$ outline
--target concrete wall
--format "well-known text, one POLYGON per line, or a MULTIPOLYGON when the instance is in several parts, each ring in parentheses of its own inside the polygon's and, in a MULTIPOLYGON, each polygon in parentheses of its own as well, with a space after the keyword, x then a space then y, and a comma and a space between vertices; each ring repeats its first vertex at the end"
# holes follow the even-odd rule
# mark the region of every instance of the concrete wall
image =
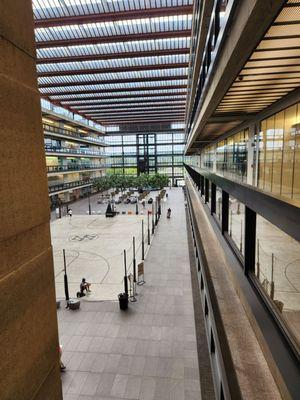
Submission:
POLYGON ((52 253, 49 229, 49 204, 41 119, 40 101, 37 87, 32 9, 30 0, 15 1, 7 0, 0 0, 0 233, 0 291, 1 295, 0 308, 0 400, 62 400, 58 353, 58 340, 52 253))

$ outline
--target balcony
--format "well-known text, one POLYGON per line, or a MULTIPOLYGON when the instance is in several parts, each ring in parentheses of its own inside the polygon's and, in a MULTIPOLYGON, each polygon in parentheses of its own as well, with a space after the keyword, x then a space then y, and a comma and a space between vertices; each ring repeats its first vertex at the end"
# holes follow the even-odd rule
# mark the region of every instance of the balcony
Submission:
POLYGON ((92 186, 93 182, 93 180, 80 180, 78 181, 68 182, 51 186, 49 186, 48 191, 49 191, 49 195, 53 195, 62 192, 72 189, 77 189, 83 187, 92 186))
POLYGON ((63 165, 47 166, 47 172, 48 174, 55 173, 66 173, 76 171, 95 170, 106 168, 106 164, 89 165, 91 164, 83 165, 85 164, 81 164, 79 165, 63 165))
POLYGON ((61 147, 51 147, 45 146, 45 151, 46 155, 50 153, 51 154, 56 154, 61 155, 59 154, 65 155, 82 156, 101 157, 101 158, 105 157, 105 153, 86 149, 77 149, 61 147))
POLYGON ((77 141, 79 141, 85 143, 92 143, 98 145, 103 146, 107 145, 106 144, 104 140, 105 139, 92 137, 85 136, 79 133, 75 132, 65 129, 43 123, 43 128, 45 136, 46 135, 53 136, 57 137, 57 136, 66 138, 70 139, 71 138, 77 141))

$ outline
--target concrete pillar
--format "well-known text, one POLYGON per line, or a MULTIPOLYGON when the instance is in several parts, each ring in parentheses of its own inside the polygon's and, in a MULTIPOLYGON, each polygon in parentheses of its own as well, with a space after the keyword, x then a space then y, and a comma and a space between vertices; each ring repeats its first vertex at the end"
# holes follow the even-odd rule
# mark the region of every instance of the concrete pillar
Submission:
POLYGON ((0 354, 0 399, 5 400, 62 400, 58 352, 58 339, 53 264, 49 227, 49 204, 41 118, 40 98, 37 88, 33 18, 31 0, 16 1, 0 0, 0 168, 0 291, 1 295, 0 308, 0 341, 1 345, 0 354))

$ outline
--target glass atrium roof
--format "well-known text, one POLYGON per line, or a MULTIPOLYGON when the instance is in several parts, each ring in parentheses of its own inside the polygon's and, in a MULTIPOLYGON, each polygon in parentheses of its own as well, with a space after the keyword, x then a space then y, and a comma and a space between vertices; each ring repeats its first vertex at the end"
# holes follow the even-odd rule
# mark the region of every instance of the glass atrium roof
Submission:
POLYGON ((144 120, 151 122, 153 113, 156 113, 155 119, 172 119, 172 111, 176 120, 180 119, 184 120, 193 5, 193 0, 33 0, 37 54, 37 68, 39 89, 43 98, 88 118, 104 124, 120 120, 117 113, 121 111, 117 105, 122 105, 122 119, 128 122, 128 118, 134 121, 139 119, 139 112, 142 111, 144 120))

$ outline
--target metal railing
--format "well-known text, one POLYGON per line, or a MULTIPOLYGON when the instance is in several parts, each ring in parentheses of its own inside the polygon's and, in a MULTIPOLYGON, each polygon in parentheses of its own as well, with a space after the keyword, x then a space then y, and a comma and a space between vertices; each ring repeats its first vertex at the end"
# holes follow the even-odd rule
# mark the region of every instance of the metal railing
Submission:
POLYGON ((96 144, 105 145, 106 145, 104 139, 96 138, 88 136, 88 137, 77 132, 75 132, 62 128, 55 126, 53 126, 43 123, 43 127, 44 131, 48 132, 62 135, 70 137, 92 142, 96 144))
MULTIPOLYGON (((196 117, 199 113, 199 106, 204 88, 207 82, 207 78, 210 74, 211 66, 215 61, 217 52, 219 51, 221 41, 224 33, 225 27, 229 20, 228 15, 227 15, 226 19, 221 19, 221 13, 225 12, 229 4, 229 0, 217 0, 214 5, 209 28, 201 65, 200 73, 198 78, 196 91, 193 99, 190 99, 191 105, 187 125, 188 133, 192 130, 196 117)), ((195 52, 195 47, 197 42, 197 38, 200 33, 199 27, 198 30, 194 30, 199 34, 192 40, 193 52, 195 52)), ((196 15, 200 20, 200 12, 196 15)), ((231 0, 229 9, 231 7, 233 2, 231 0)), ((189 81, 191 81, 191 77, 189 77, 189 81)), ((199 22, 195 21, 199 24, 199 22)))
POLYGON ((68 182, 60 184, 53 185, 48 187, 49 194, 50 193, 52 193, 61 191, 69 189, 78 188, 84 186, 90 186, 93 184, 93 180, 80 180, 78 181, 68 182))
POLYGON ((77 149, 62 147, 53 147, 45 146, 45 152, 48 153, 53 153, 72 154, 87 155, 91 155, 100 157, 104 157, 105 155, 105 153, 95 151, 91 150, 83 149, 77 149))
POLYGON ((81 165, 61 165, 51 166, 47 166, 47 173, 64 172, 78 171, 87 170, 94 170, 104 168, 106 168, 106 164, 91 165, 87 164, 89 165, 79 164, 81 165))

